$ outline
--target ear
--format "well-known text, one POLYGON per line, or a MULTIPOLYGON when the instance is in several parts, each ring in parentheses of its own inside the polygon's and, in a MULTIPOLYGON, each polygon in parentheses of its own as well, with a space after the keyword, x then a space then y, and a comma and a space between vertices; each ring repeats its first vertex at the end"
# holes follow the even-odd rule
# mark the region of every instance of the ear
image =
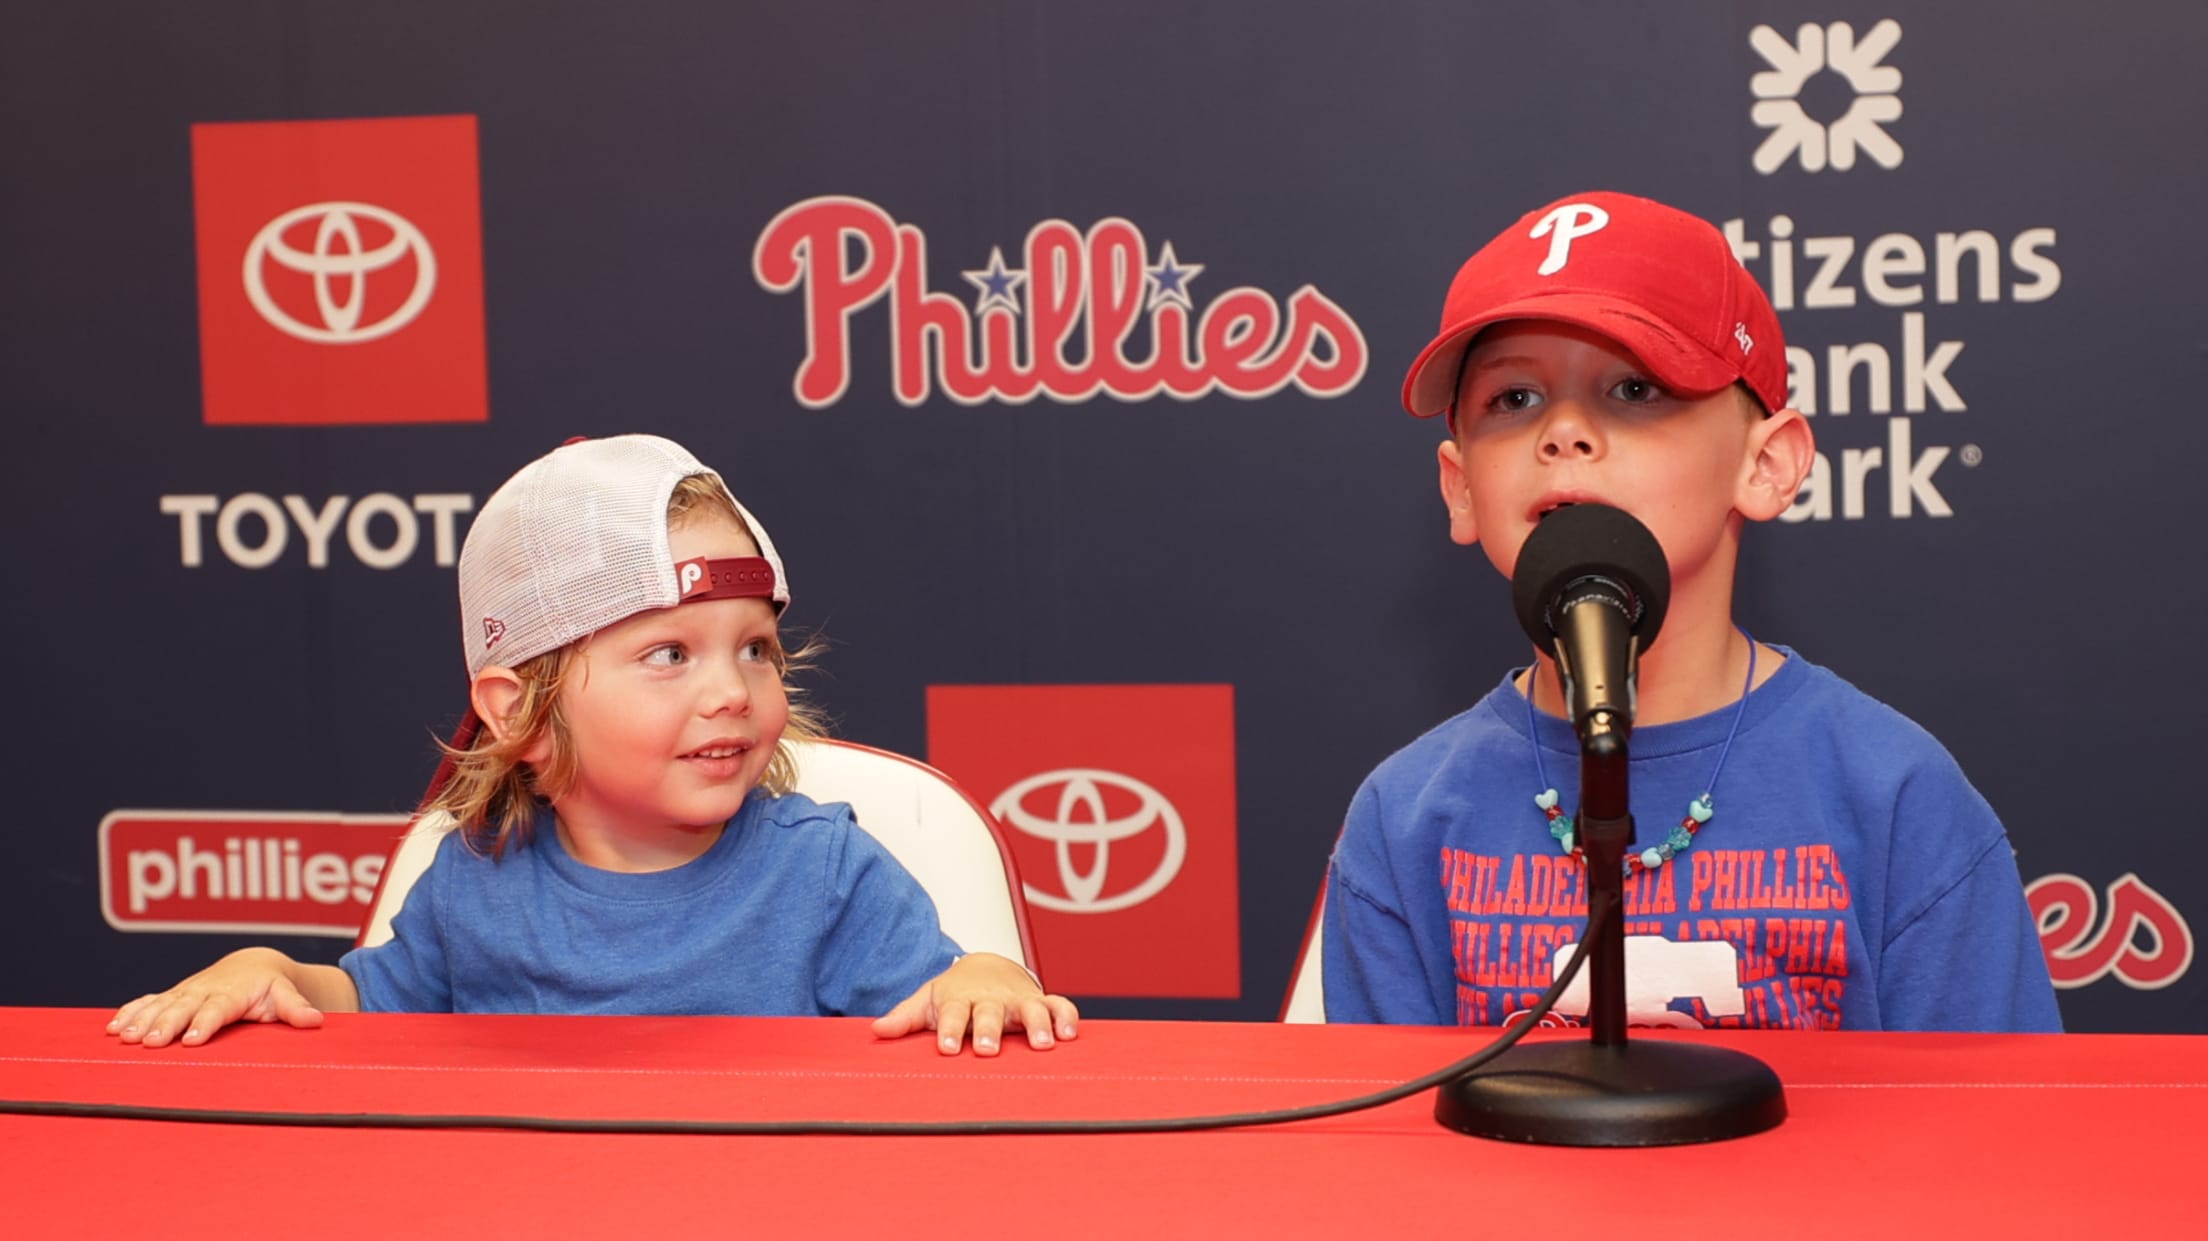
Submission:
POLYGON ((1453 438, 1438 445, 1439 487, 1449 514, 1450 536, 1455 543, 1469 546, 1478 542, 1479 535, 1472 503, 1471 489, 1464 469, 1459 446, 1453 438))
MULTIPOLYGON (((471 682, 470 699, 474 711, 485 727, 501 742, 511 741, 516 725, 515 716, 524 695, 524 686, 518 674, 508 667, 492 665, 483 669, 471 682)), ((548 754, 549 738, 542 737, 521 757, 524 762, 541 763, 548 754)))
POLYGON ((1781 409, 1752 426, 1735 506, 1748 520, 1767 521, 1787 511, 1815 460, 1814 435, 1804 415, 1792 408, 1781 409))

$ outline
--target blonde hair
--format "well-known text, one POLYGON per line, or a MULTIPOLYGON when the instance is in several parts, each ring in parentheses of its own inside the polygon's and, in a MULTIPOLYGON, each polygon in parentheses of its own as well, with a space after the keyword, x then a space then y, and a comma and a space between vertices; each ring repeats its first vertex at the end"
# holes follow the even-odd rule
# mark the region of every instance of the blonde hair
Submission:
MULTIPOLYGON (((539 810, 564 795, 574 784, 578 763, 572 738, 561 710, 561 689, 587 636, 512 667, 522 689, 502 740, 483 723, 457 746, 437 742, 447 761, 440 780, 417 813, 448 813, 472 849, 498 857, 511 845, 526 843, 539 810), (541 743, 548 742, 547 758, 531 764, 521 757, 541 743)), ((788 699, 788 720, 760 784, 773 796, 787 795, 796 786, 797 766, 790 742, 822 739, 829 732, 826 718, 788 678, 809 668, 824 646, 816 635, 808 635, 794 654, 777 648, 775 659, 788 699)), ((689 475, 677 483, 666 510, 670 529, 692 521, 723 518, 757 541, 716 476, 689 475)))

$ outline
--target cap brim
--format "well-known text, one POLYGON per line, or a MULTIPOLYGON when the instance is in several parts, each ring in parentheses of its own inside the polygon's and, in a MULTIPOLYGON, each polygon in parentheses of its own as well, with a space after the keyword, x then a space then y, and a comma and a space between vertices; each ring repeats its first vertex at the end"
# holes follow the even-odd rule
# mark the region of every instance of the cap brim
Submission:
POLYGON ((1628 300, 1594 292, 1566 291, 1515 300, 1446 326, 1415 359, 1405 379, 1402 400, 1406 409, 1419 418, 1448 413, 1455 399, 1465 355, 1474 337, 1485 327, 1507 320, 1530 319, 1568 323, 1594 331, 1618 343, 1643 364, 1658 383, 1680 395, 1699 396, 1718 391, 1740 378, 1740 370, 1648 315, 1628 300))

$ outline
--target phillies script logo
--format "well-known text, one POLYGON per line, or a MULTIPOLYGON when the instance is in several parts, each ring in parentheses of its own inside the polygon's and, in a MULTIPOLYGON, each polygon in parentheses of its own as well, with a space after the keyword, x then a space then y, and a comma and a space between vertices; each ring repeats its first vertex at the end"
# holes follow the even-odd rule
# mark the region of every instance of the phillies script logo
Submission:
POLYGON ((191 137, 204 421, 209 424, 330 425, 485 421, 488 411, 476 122, 472 116, 194 124, 191 137))
POLYGON ((1078 914, 1105 913, 1138 905, 1163 891, 1179 872, 1187 853, 1187 832, 1177 809, 1156 789, 1124 774, 1096 769, 1073 769, 1047 772, 1024 779, 998 795, 989 810, 998 820, 1028 835, 1051 843, 1062 896, 1023 882, 1026 900, 1043 908, 1078 914), (1162 851, 1146 877, 1123 890, 1106 891, 1113 845, 1156 831, 1163 839, 1162 851), (1086 866, 1079 860, 1081 851, 1089 854, 1086 866))
POLYGON ((2095 889, 2075 875, 2058 873, 2044 876, 2028 885, 2026 893, 2055 987, 2067 989, 2083 987, 2111 974, 2130 987, 2143 990, 2164 988, 2185 975, 2193 955, 2193 937, 2187 922, 2169 900, 2129 872, 2108 886, 2106 920, 2099 920, 2095 889), (2149 942, 2140 944, 2142 932, 2149 942))
POLYGON ((102 912, 110 927, 125 931, 292 934, 353 938, 364 923, 387 857, 408 825, 408 816, 167 810, 118 810, 106 816, 98 826, 102 912))
POLYGON ((1307 284, 1281 302, 1263 290, 1236 286, 1199 305, 1189 288, 1204 267, 1180 262, 1167 241, 1154 262, 1142 232, 1130 221, 1108 217, 1083 233, 1064 220, 1045 220, 1029 231, 1018 268, 1006 268, 1001 248, 992 248, 987 267, 961 274, 978 291, 973 303, 927 288, 926 241, 920 229, 859 198, 819 197, 796 203, 771 220, 754 247, 755 279, 772 292, 803 291, 808 350, 792 384, 798 402, 813 409, 841 400, 852 378, 851 321, 858 312, 887 296, 894 394, 905 405, 920 405, 934 390, 962 404, 1025 402, 1040 394, 1065 402, 1086 401, 1101 393, 1132 402, 1164 394, 1186 401, 1215 392, 1248 399, 1268 396, 1291 384, 1310 396, 1337 397, 1357 385, 1367 365, 1367 344, 1347 312, 1307 284))
POLYGON ((927 688, 928 760, 987 801, 1021 874, 1035 946, 1056 990, 1075 995, 1213 998, 1238 998, 1241 985, 1233 691, 1228 685, 934 685, 927 688))

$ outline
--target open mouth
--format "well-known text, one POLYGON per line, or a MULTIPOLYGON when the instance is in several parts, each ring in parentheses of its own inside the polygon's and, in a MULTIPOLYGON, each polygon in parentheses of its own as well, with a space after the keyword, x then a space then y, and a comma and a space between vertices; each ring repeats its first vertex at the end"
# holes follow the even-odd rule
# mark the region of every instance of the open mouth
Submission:
POLYGON ((682 755, 685 759, 721 760, 737 758, 748 752, 751 747, 749 743, 728 742, 710 744, 682 755))

